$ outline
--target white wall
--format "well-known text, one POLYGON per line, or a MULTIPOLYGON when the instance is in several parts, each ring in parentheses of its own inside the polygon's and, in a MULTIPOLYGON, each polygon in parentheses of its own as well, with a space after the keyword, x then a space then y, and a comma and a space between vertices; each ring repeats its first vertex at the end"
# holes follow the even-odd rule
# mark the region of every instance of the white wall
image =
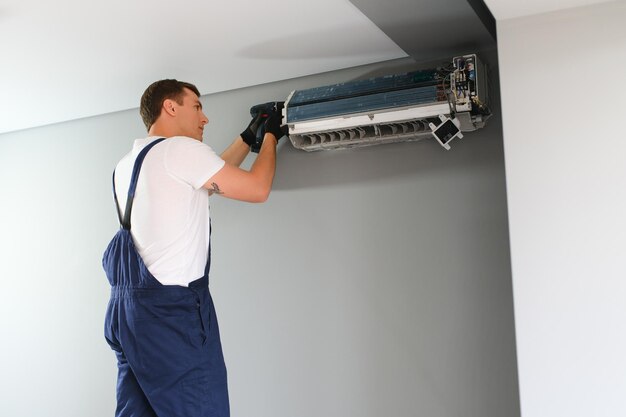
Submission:
POLYGON ((522 417, 557 416, 626 416, 626 268, 626 135, 624 131, 626 84, 623 80, 626 66, 626 5, 619 2, 497 22, 501 75, 507 190, 508 197, 522 417))
MULTIPOLYGON (((468 135, 447 153, 432 140, 353 150, 308 154, 283 143, 279 148, 276 186, 267 204, 251 205, 218 198, 212 199, 214 241, 211 288, 217 306, 229 376, 233 417, 332 417, 361 416, 498 417, 519 415, 501 125, 497 99, 487 128, 468 135)), ((102 322, 109 289, 100 265, 101 253, 117 228, 110 187, 110 174, 115 163, 144 132, 136 110, 0 136, 0 187, 3 191, 0 220, 0 276, 3 292, 0 314, 1 341, 0 415, 14 417, 101 417, 113 415, 116 361, 102 337, 102 322)), ((246 124, 250 105, 284 97, 293 89, 311 87, 394 71, 409 60, 318 75, 202 97, 210 121, 204 140, 221 151, 246 124)))

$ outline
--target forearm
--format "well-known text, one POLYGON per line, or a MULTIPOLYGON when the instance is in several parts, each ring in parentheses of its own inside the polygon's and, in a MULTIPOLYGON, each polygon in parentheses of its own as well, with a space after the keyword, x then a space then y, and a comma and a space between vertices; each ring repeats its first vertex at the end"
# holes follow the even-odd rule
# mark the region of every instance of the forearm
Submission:
POLYGON ((228 162, 214 175, 206 181, 203 187, 212 192, 221 194, 225 197, 245 201, 259 203, 266 201, 270 193, 274 177, 276 160, 276 147, 277 141, 274 135, 270 133, 266 133, 258 155, 252 165, 249 171, 241 169, 228 162))
POLYGON ((223 160, 232 165, 239 167, 250 151, 250 147, 244 142, 240 136, 233 141, 233 143, 220 155, 223 160))
POLYGON ((277 141, 274 135, 270 133, 266 133, 259 153, 250 170, 251 173, 261 179, 261 189, 265 190, 268 196, 271 189, 275 172, 276 156, 276 147, 277 141))

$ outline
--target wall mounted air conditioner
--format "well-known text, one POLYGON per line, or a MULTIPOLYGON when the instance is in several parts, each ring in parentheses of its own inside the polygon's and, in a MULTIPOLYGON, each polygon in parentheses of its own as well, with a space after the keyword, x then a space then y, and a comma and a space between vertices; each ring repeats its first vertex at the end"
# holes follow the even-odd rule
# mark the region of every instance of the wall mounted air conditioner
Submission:
POLYGON ((312 151, 374 145, 404 141, 414 141, 429 137, 437 139, 444 148, 449 149, 449 142, 456 137, 462 137, 462 133, 482 128, 491 114, 488 106, 486 69, 475 54, 453 58, 451 63, 442 67, 374 78, 302 90, 293 91, 288 97, 283 110, 283 120, 288 126, 290 140, 296 148, 312 151))

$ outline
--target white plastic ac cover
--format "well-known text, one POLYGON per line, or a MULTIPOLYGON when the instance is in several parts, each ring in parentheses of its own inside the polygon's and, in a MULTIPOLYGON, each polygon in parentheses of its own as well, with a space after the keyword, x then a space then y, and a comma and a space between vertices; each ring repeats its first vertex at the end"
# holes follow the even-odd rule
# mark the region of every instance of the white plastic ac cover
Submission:
MULTIPOLYGON (((311 151, 346 148, 404 141, 412 141, 434 136, 432 130, 448 118, 454 121, 462 133, 483 127, 491 113, 488 107, 486 70, 476 54, 453 57, 452 62, 442 67, 343 83, 304 90, 295 90, 288 96, 283 112, 283 120, 288 126, 290 140, 296 148, 311 151)), ((438 138, 439 142, 448 150, 448 144, 438 138)))

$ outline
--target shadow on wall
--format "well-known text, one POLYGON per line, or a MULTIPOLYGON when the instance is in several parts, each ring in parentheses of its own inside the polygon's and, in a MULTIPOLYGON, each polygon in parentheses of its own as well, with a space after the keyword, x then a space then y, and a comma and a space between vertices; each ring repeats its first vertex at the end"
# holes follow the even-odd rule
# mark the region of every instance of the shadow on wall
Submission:
POLYGON ((327 59, 345 57, 346 51, 350 51, 350 57, 367 56, 378 56, 383 55, 391 50, 399 49, 393 42, 369 42, 365 39, 356 40, 344 35, 350 32, 368 32, 362 27, 354 25, 351 27, 329 28, 319 32, 308 32, 270 40, 254 44, 237 51, 236 56, 252 59, 275 60, 291 60, 295 59, 312 60, 327 59))
MULTIPOLYGON (((493 148, 485 143, 491 135, 486 136, 478 132, 469 133, 462 139, 455 139, 451 144, 451 150, 446 151, 433 139, 429 138, 416 142, 406 142, 351 149, 308 152, 294 148, 286 137, 282 139, 278 152, 277 170, 273 190, 287 190, 309 188, 322 188, 344 184, 365 183, 412 177, 418 174, 422 177, 432 175, 439 175, 443 172, 457 169, 461 166, 479 169, 490 164, 494 157, 490 154, 493 148)), ((492 126, 485 127, 482 131, 497 129, 497 123, 492 119, 492 126)))
MULTIPOLYGON (((397 48, 395 43, 372 42, 367 39, 347 39, 345 33, 354 31, 363 32, 363 28, 355 25, 351 27, 327 28, 323 32, 305 33, 277 38, 250 45, 236 52, 236 56, 252 59, 275 60, 291 60, 295 58, 305 60, 331 59, 345 56, 348 50, 351 57, 362 56, 379 56, 389 51, 391 47, 397 48)), ((417 31, 415 21, 395 23, 390 38, 394 39, 402 34, 415 34, 411 38, 411 50, 404 52, 409 52, 412 57, 419 57, 420 62, 436 60, 440 58, 447 59, 455 55, 471 53, 487 48, 494 47, 494 41, 484 34, 482 27, 478 29, 468 24, 467 17, 461 16, 454 17, 446 16, 440 19, 421 22, 417 31), (454 31, 448 33, 441 28, 465 28, 462 35, 454 31)))

